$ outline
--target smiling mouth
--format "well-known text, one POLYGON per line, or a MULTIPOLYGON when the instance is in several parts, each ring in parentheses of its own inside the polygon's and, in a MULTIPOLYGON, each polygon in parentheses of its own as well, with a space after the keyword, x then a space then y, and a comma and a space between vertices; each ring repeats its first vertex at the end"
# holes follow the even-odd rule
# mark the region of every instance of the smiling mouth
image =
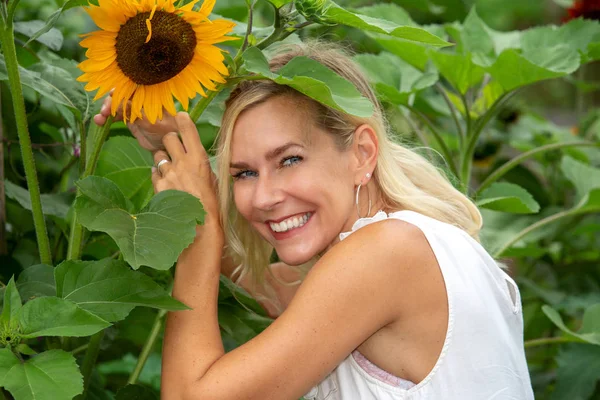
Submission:
POLYGON ((291 230, 299 228, 305 225, 313 214, 314 213, 309 212, 305 213, 305 214, 288 218, 278 223, 274 222, 270 222, 269 225, 272 231, 279 233, 287 232, 291 230))

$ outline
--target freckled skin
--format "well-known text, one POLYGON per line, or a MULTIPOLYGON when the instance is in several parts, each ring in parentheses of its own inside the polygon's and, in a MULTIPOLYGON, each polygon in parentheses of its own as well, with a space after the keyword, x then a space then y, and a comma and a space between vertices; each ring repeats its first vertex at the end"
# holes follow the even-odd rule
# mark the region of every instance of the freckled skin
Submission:
MULTIPOLYGON (((234 181, 233 193, 237 209, 267 241, 273 245, 280 259, 289 265, 298 265, 321 253, 337 242, 339 233, 350 230, 355 219, 354 204, 354 175, 351 167, 353 160, 351 151, 340 152, 336 147, 331 135, 307 121, 308 113, 299 111, 297 100, 280 96, 258 105, 240 115, 234 128, 232 146, 232 163, 246 163, 249 167, 245 177, 234 181), (278 220, 284 217, 307 212, 314 212, 301 234, 282 240, 276 240, 265 220, 278 220), (264 157, 268 152, 289 142, 301 144, 304 148, 292 147, 270 162, 264 157), (303 157, 301 161, 295 162, 289 166, 283 166, 281 161, 293 156, 303 157)), ((230 172, 234 175, 241 170, 234 168, 230 172)))

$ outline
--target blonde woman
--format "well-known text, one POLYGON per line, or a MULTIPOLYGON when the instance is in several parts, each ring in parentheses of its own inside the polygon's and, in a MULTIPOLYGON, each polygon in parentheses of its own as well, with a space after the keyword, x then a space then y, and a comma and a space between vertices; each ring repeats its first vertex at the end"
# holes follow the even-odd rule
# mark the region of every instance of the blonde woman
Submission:
MULTIPOLYGON (((375 111, 370 118, 359 118, 325 107, 290 88, 267 81, 241 82, 227 102, 218 144, 218 176, 215 180, 193 122, 185 112, 154 125, 142 120, 129 127, 142 146, 154 152, 156 166, 152 176, 155 190, 179 189, 199 197, 207 213, 206 224, 197 228, 197 240, 182 253, 176 267, 173 295, 194 310, 169 313, 163 349, 162 400, 196 399, 213 400, 267 399, 370 400, 428 399, 433 400, 533 399, 523 346, 521 305, 518 288, 477 241, 482 219, 476 206, 448 182, 435 168, 419 155, 391 141, 381 109, 364 76, 347 56, 327 44, 300 45, 272 59, 271 68, 275 72, 295 56, 309 56, 349 81, 374 104, 375 111), (226 354, 222 345, 217 318, 217 293, 220 272, 231 276, 264 304, 275 320, 269 328, 247 343, 226 354), (269 266, 273 249, 282 262, 269 266)), ((94 119, 104 124, 109 107, 94 119)))

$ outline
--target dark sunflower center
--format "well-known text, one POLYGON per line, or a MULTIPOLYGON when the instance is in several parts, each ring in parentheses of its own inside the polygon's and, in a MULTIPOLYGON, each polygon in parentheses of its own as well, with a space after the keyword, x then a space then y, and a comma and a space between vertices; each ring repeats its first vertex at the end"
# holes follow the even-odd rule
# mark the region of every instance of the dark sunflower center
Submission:
POLYGON ((116 39, 116 60, 123 73, 134 82, 141 85, 153 85, 169 80, 183 70, 192 60, 196 43, 195 32, 190 24, 175 14, 162 11, 156 11, 151 21, 152 29, 152 35, 149 43, 144 43, 149 33, 145 21, 150 17, 150 12, 141 13, 130 19, 121 27, 116 39))

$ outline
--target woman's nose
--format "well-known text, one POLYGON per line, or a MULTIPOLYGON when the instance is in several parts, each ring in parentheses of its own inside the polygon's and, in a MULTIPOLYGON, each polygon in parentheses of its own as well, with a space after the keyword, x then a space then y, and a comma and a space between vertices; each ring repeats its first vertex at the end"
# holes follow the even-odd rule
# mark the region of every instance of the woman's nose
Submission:
POLYGON ((258 209, 265 210, 270 210, 283 201, 284 197, 284 192, 274 180, 268 177, 260 176, 258 179, 253 195, 253 206, 258 209))

